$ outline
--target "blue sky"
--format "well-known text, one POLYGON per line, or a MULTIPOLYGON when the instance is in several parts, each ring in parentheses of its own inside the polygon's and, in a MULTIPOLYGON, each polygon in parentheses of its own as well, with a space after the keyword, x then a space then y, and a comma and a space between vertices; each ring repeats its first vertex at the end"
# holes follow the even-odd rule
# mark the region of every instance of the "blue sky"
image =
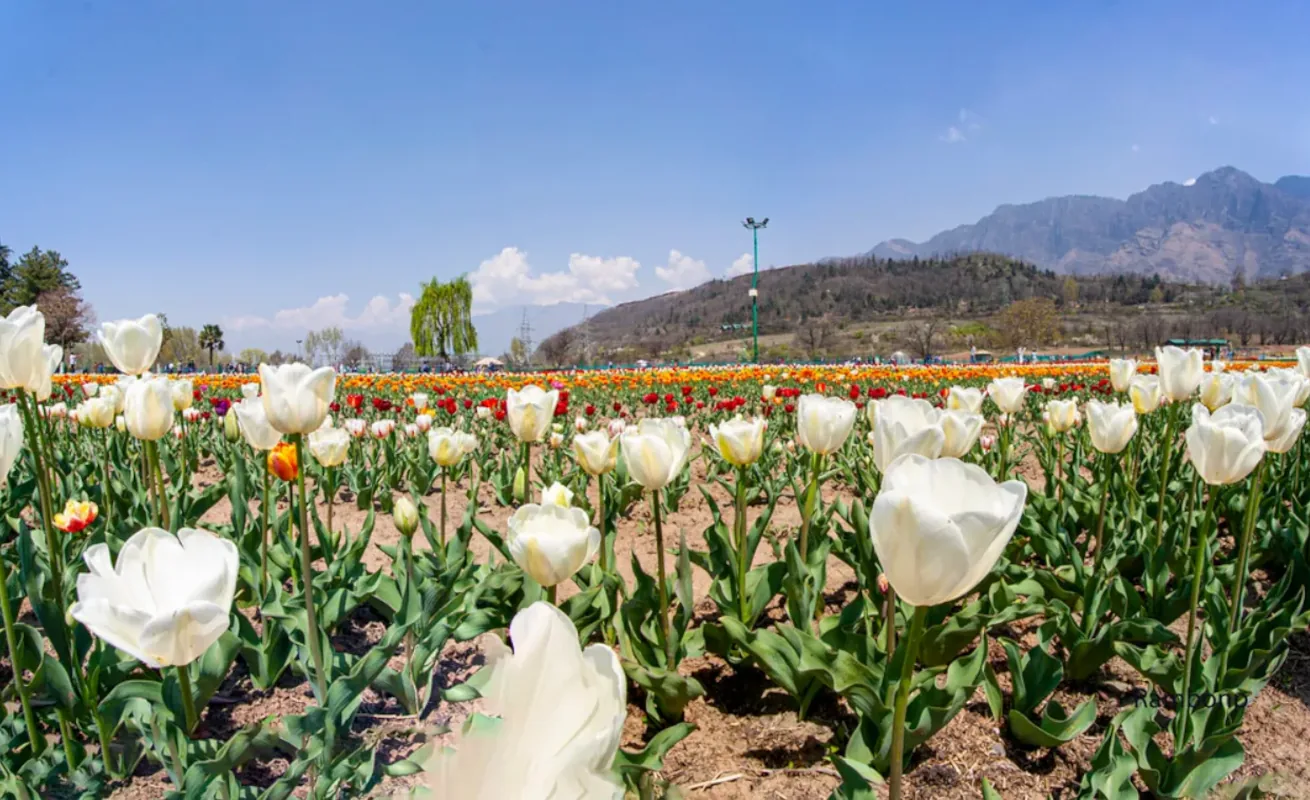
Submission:
POLYGON ((1265 180, 1310 171, 1310 4, 1177 2, 826 4, 768 0, 749 2, 245 2, 11 2, 0 3, 0 176, 0 240, 18 252, 36 245, 63 251, 102 320, 165 310, 174 324, 224 323, 230 345, 285 346, 309 328, 333 324, 377 347, 405 341, 405 300, 427 277, 473 273, 481 311, 522 303, 619 301, 679 288, 750 265, 744 215, 772 218, 760 241, 762 266, 862 251, 891 236, 918 239, 988 213, 997 205, 1075 192, 1119 196, 1231 163, 1265 180))

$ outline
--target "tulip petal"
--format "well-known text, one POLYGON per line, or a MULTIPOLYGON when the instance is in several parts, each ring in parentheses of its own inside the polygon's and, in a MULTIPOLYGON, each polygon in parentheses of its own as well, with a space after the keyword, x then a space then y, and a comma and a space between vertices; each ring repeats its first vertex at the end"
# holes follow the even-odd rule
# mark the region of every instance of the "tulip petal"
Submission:
POLYGON ((173 610, 169 613, 151 618, 141 632, 140 646, 157 664, 165 666, 183 666, 199 658, 222 634, 229 626, 230 611, 209 602, 196 602, 173 610))

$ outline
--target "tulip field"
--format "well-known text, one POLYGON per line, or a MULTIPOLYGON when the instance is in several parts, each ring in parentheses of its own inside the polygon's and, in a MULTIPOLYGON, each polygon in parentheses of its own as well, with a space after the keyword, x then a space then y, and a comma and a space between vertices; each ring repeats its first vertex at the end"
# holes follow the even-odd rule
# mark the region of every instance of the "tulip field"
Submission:
POLYGON ((1208 363, 1199 352, 1163 347, 1151 359, 1027 366, 753 366, 472 375, 338 375, 329 367, 262 365, 256 375, 155 375, 161 325, 154 316, 103 324, 99 338, 119 375, 61 374, 39 310, 22 306, 0 321, 0 467, 3 489, 0 794, 6 797, 351 798, 958 798, 1298 797, 1310 783, 1310 476, 1303 433, 1310 390, 1310 347, 1288 362, 1208 363))

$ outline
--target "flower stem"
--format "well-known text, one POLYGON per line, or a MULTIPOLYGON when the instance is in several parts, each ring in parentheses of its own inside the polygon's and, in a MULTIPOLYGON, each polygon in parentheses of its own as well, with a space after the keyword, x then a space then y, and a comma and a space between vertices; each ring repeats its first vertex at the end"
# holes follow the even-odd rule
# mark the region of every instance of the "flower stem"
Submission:
POLYGON ((30 700, 27 687, 23 681, 22 670, 18 668, 17 654, 18 650, 15 632, 15 618, 7 589, 8 573, 8 565, 0 554, 0 611, 3 615, 4 628, 10 663, 13 668, 13 682, 20 701, 33 754, 38 756, 44 749, 45 741, 40 732, 30 700))
POLYGON ((652 492, 652 504, 656 541, 657 571, 657 583, 661 630, 666 652, 666 669, 674 669, 676 665, 674 660, 675 650, 671 635, 671 629, 669 617, 669 603, 667 594, 661 512, 661 498, 659 490, 652 492))
POLYGON ((324 662, 313 593, 313 575, 306 493, 303 466, 305 464, 303 434, 293 434, 299 468, 297 472, 297 482, 300 505, 300 525, 301 531, 300 552, 304 599, 307 618, 307 634, 315 677, 314 684, 319 703, 326 702, 327 677, 326 666, 324 662))
POLYGON ((551 605, 558 606, 557 597, 557 585, 550 585, 552 586, 544 587, 546 598, 551 605))
POLYGON ((1105 519, 1112 475, 1110 467, 1111 459, 1108 455, 1102 459, 1103 469, 1103 480, 1104 484, 1098 513, 1095 537, 1095 557, 1093 571, 1093 575, 1098 574, 1102 563, 1105 546, 1103 536, 1105 519))
POLYGON ((113 530, 112 524, 113 520, 113 505, 114 501, 111 482, 111 455, 108 431, 101 429, 101 443, 104 451, 103 484, 102 498, 104 517, 104 528, 107 537, 113 530))
POLYGON ((180 665, 175 667, 179 682, 182 701, 185 717, 186 731, 189 737, 195 730, 198 720, 188 666, 180 665))
POLYGON ((1162 441, 1162 452, 1161 479, 1156 521, 1155 540, 1155 546, 1158 550, 1162 545, 1162 537, 1165 501, 1170 474, 1170 467, 1172 462, 1170 449, 1173 445, 1175 423, 1177 414, 1176 409, 1171 406, 1166 411, 1167 420, 1165 437, 1162 441))
MULTIPOLYGON (((263 491, 261 507, 262 526, 261 545, 261 571, 260 583, 261 599, 268 594, 268 557, 269 535, 269 510, 271 477, 266 457, 263 461, 263 491)), ((233 457, 244 457, 237 455, 233 457)))
POLYGON ((39 417, 35 401, 25 390, 19 388, 19 400, 20 414, 26 417, 25 428, 37 478, 43 531, 48 549, 54 590, 62 611, 65 600, 62 581, 63 576, 62 544, 53 525, 53 505, 48 475, 42 454, 40 433, 35 419, 39 417))
POLYGON ((1230 638, 1235 629, 1241 614, 1250 553, 1250 546, 1257 520, 1263 491, 1263 480, 1268 460, 1267 455, 1256 468, 1248 498, 1244 516, 1242 536, 1240 543, 1237 567, 1231 592, 1232 602, 1227 629, 1230 638))
POLYGON ((737 594, 740 619, 745 624, 748 620, 748 612, 746 591, 747 575, 749 568, 747 549, 746 501, 747 497, 746 485, 747 468, 743 466, 738 468, 735 517, 734 522, 737 557, 737 594))
POLYGON ((609 574, 608 541, 606 527, 606 514, 604 500, 604 474, 597 475, 598 497, 598 505, 597 522, 601 537, 601 543, 599 560, 602 573, 609 574))
POLYGON ((895 650, 896 642, 896 627, 895 623, 896 609, 896 596, 894 588, 889 585, 885 597, 884 621, 885 643, 885 650, 889 659, 895 650))
POLYGON ((1199 642, 1194 640, 1196 625, 1196 613, 1203 582, 1210 529, 1215 517, 1215 510, 1218 493, 1217 488, 1212 486, 1209 491, 1209 496, 1206 515, 1201 533, 1194 544, 1193 581, 1190 598, 1186 642, 1180 716, 1180 724, 1174 744, 1175 754, 1181 749, 1181 743, 1186 741, 1190 707, 1190 689, 1193 655, 1199 648, 1199 642))
POLYGON ((802 563, 806 562, 808 550, 808 536, 819 496, 819 488, 822 456, 814 452, 811 456, 811 477, 805 495, 801 525, 799 550, 802 563))
POLYGON ((148 441, 146 445, 149 453, 149 457, 156 486, 156 498, 158 502, 158 516, 161 527, 167 530, 173 530, 170 520, 167 495, 165 489, 158 445, 158 441, 148 441))
POLYGON ((915 608, 905 646, 906 650, 895 702, 891 749, 891 771, 889 781, 889 800, 900 800, 902 791, 902 775, 903 769, 905 724, 909 695, 920 642, 928 609, 925 605, 915 608))
POLYGON ((335 488, 335 479, 334 468, 328 467, 324 469, 326 473, 325 480, 326 485, 325 489, 327 494, 326 523, 327 534, 332 540, 334 548, 336 545, 336 535, 333 529, 333 510, 336 491, 335 488))
POLYGON ((446 543, 447 509, 447 475, 445 467, 441 468, 441 493, 440 516, 440 541, 444 551, 446 543))

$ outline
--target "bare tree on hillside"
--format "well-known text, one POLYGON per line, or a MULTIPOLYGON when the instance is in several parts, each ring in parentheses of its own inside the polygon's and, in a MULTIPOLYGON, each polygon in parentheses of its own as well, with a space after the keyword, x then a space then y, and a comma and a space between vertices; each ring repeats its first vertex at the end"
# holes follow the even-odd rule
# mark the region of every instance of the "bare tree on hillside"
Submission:
POLYGON ((579 340, 578 332, 573 328, 566 328, 545 339, 537 349, 542 358, 548 365, 559 366, 569 363, 576 345, 579 340))
POLYGON ((833 342, 835 326, 831 318, 826 315, 825 316, 808 320, 803 326, 797 338, 799 343, 803 346, 809 359, 816 360, 825 357, 833 342))
POLYGON ((911 322, 903 327, 900 333, 902 341, 909 347, 916 356, 924 360, 931 358, 938 343, 939 335, 943 329, 943 322, 935 317, 929 317, 911 322))

